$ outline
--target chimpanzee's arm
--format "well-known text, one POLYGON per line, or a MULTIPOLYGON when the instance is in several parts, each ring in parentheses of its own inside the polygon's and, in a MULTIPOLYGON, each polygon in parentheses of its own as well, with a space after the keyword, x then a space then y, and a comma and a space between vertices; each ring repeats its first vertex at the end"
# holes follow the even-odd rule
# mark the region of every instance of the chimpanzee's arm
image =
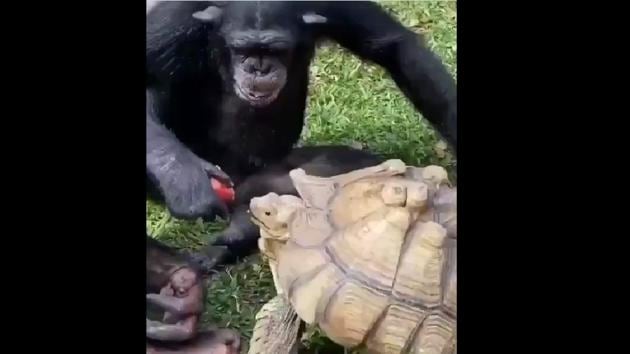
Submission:
POLYGON ((170 188, 169 184, 176 184, 178 177, 186 171, 182 169, 187 165, 194 164, 194 154, 182 143, 178 140, 176 136, 163 125, 159 119, 157 107, 157 93, 152 89, 148 88, 146 91, 146 166, 148 175, 156 181, 162 190, 170 188))
POLYGON ((146 166, 148 175, 158 187, 161 192, 172 215, 179 218, 192 219, 199 217, 206 217, 213 218, 218 215, 224 218, 228 215, 227 207, 220 199, 212 189, 209 176, 216 178, 224 183, 231 184, 229 176, 212 164, 201 159, 176 138, 177 137, 163 125, 157 115, 159 114, 156 108, 156 93, 151 89, 146 89, 146 166))
POLYGON ((193 13, 207 7, 211 2, 195 1, 164 1, 153 5, 147 13, 146 24, 146 61, 148 78, 150 82, 154 80, 162 81, 167 80, 173 80, 184 75, 196 75, 201 73, 205 68, 206 59, 205 52, 199 49, 204 47, 207 40, 204 25, 192 17, 193 13))
POLYGON ((179 141, 175 134, 168 130, 161 122, 157 105, 157 94, 155 90, 148 88, 146 91, 146 156, 147 172, 161 182, 165 182, 170 179, 177 177, 176 175, 169 179, 169 174, 177 174, 182 172, 172 168, 178 164, 193 163, 200 163, 192 151, 179 141))
POLYGON ((323 26, 324 34, 333 39, 359 56, 372 61, 386 68, 399 87, 428 120, 452 146, 456 151, 457 145, 457 97, 455 81, 437 56, 422 44, 418 35, 409 30, 389 15, 377 4, 370 2, 334 2, 325 7, 322 15, 328 20, 323 26))
MULTIPOLYGON (((227 208, 212 189, 208 175, 229 183, 229 178, 212 164, 202 160, 176 138, 175 134, 166 129, 160 116, 157 93, 161 87, 170 87, 171 82, 201 75, 207 70, 207 52, 199 49, 207 47, 207 31, 203 24, 192 17, 193 13, 209 5, 205 2, 163 2, 154 6, 147 14, 146 37, 147 91, 146 130, 146 142, 147 174, 159 189, 172 215, 179 218, 190 219, 201 217, 212 219, 218 215, 223 217, 227 216, 227 208)), ((167 96, 165 102, 170 102, 167 96)))
POLYGON ((168 131, 166 127, 161 124, 158 115, 157 106, 157 99, 155 91, 151 89, 146 89, 146 140, 147 168, 149 172, 157 176, 159 175, 161 170, 168 170, 168 163, 172 160, 179 154, 185 153, 186 148, 176 137, 172 132, 168 131))
POLYGON ((184 341, 192 338, 196 335, 197 320, 196 316, 191 316, 175 324, 167 324, 156 321, 146 320, 146 337, 151 339, 165 341, 184 341))

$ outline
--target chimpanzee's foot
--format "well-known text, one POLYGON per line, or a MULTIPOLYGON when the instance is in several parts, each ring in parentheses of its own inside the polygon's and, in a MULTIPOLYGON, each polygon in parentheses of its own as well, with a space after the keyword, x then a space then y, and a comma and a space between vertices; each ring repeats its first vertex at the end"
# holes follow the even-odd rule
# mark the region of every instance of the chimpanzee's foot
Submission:
POLYGON ((258 248, 257 241, 259 237, 259 228, 251 221, 246 205, 235 209, 231 217, 230 223, 228 227, 215 237, 215 241, 205 247, 201 251, 187 254, 188 259, 196 265, 203 274, 208 274, 219 266, 230 264, 237 261, 237 259, 245 257, 257 252, 258 248))
POLYGON ((212 270, 216 269, 219 266, 228 263, 233 258, 227 246, 220 246, 210 245, 198 252, 182 252, 191 263, 195 265, 200 272, 205 275, 210 274, 212 270))
POLYGON ((233 262, 237 259, 249 256, 259 251, 258 246, 259 231, 257 227, 249 227, 243 229, 231 228, 220 234, 215 240, 210 247, 227 247, 229 252, 230 258, 223 261, 227 262, 233 262))
POLYGON ((146 350, 146 354, 238 354, 241 346, 238 332, 227 329, 217 329, 209 331, 199 331, 194 338, 186 342, 155 342, 147 343, 146 350))
POLYGON ((257 251, 257 237, 243 238, 241 235, 237 236, 224 232, 211 244, 205 247, 200 252, 188 253, 185 256, 205 275, 209 274, 214 270, 221 266, 234 263, 239 259, 251 255, 257 251))

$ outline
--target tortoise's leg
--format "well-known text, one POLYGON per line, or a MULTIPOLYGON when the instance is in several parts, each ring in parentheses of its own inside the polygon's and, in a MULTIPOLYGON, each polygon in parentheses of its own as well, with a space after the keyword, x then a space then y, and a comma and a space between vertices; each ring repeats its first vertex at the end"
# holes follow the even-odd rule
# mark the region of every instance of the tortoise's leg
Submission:
POLYGON ((278 295, 283 294, 283 291, 280 285, 278 276, 277 265, 275 258, 276 255, 272 253, 272 251, 267 247, 269 242, 275 242, 273 241, 269 241, 264 237, 261 236, 258 240, 258 246, 262 255, 266 258, 270 268, 272 275, 275 288, 278 295))
POLYGON ((261 255, 268 258, 272 258, 272 257, 269 250, 267 248, 266 239, 264 236, 260 236, 257 241, 259 250, 260 250, 261 255))
POLYGON ((302 322, 288 302, 283 296, 276 296, 263 306, 257 314, 255 318, 256 322, 250 342, 248 354, 295 354, 299 345, 298 338, 302 322))
POLYGON ((277 262, 273 260, 269 260, 269 265, 273 278, 274 285, 276 289, 277 295, 282 295, 285 293, 280 285, 279 280, 277 266, 277 262))

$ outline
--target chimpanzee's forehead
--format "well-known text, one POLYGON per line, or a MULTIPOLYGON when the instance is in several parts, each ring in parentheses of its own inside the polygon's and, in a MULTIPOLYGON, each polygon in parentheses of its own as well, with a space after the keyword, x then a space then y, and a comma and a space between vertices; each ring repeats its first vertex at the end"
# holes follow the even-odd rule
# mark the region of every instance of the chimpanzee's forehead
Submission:
POLYGON ((230 2, 224 7, 225 12, 224 17, 226 21, 225 25, 231 30, 258 30, 283 29, 290 30, 295 24, 297 18, 295 15, 290 2, 274 1, 237 1, 230 2))
POLYGON ((298 17, 297 18, 291 4, 282 2, 274 1, 242 2, 229 2, 224 8, 223 26, 221 30, 228 44, 235 47, 248 47, 254 45, 258 45, 276 47, 279 49, 292 47, 295 43, 293 32, 294 32, 298 17))

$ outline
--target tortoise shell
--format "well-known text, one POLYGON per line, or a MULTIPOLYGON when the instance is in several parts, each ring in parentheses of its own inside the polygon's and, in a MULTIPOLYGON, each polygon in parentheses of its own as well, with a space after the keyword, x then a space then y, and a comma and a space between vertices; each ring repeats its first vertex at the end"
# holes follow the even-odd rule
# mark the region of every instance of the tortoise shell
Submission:
POLYGON ((305 207, 297 210, 287 225, 288 240, 276 256, 278 284, 301 319, 310 324, 315 323, 334 341, 346 347, 365 346, 370 353, 454 353, 456 340, 456 189, 449 187, 444 169, 434 166, 424 168, 408 167, 399 160, 390 160, 380 165, 338 176, 324 178, 309 176, 299 169, 290 173, 305 207))

